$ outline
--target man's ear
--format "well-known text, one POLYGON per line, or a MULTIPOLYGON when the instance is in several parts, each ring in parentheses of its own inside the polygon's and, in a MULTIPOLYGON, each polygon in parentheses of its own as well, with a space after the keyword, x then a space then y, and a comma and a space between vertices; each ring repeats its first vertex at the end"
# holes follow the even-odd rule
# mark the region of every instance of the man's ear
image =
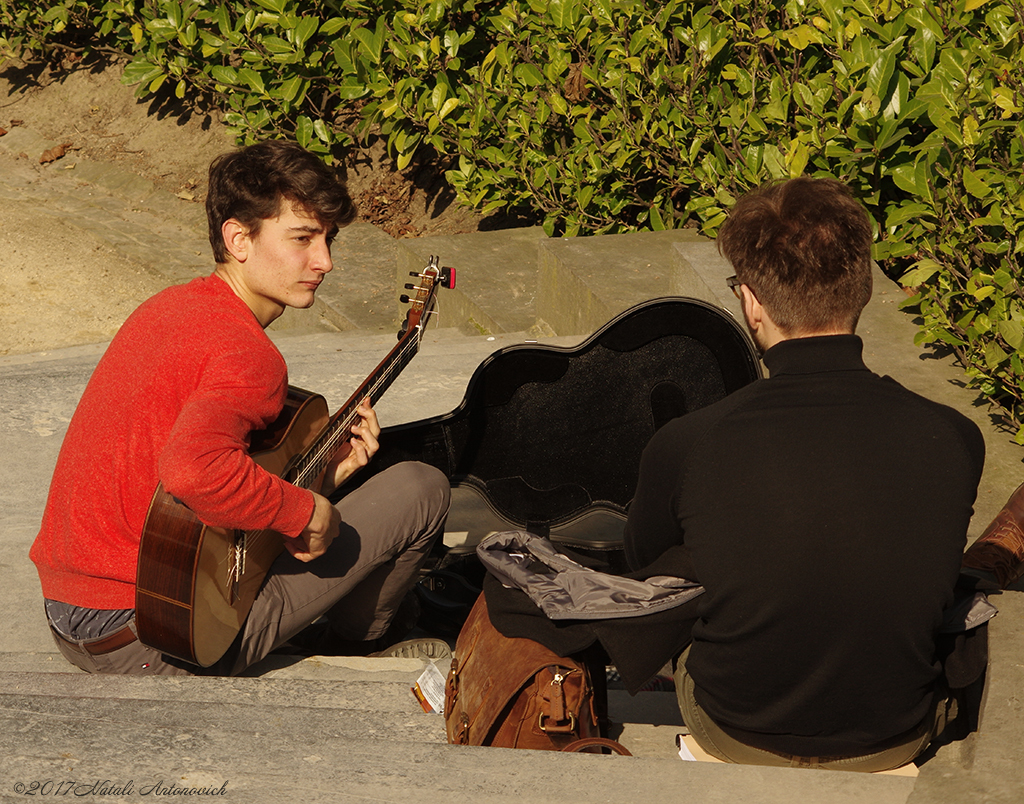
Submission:
POLYGON ((748 326, 751 331, 755 332, 759 330, 763 324, 764 314, 764 309, 756 297, 747 285, 743 284, 740 288, 742 310, 748 326))
POLYGON ((238 220, 232 218, 225 221, 222 225, 221 231, 226 250, 236 261, 243 262, 247 259, 251 245, 248 229, 238 220))

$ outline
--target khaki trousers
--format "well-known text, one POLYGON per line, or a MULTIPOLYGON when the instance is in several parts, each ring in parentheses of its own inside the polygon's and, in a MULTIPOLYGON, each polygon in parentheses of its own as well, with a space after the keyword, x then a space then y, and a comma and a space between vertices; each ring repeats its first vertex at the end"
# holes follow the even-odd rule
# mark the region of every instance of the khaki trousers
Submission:
POLYGON ((694 693, 695 683, 684 667, 691 648, 687 647, 677 661, 674 677, 678 702, 683 719, 696 743, 708 754, 722 761, 740 764, 873 772, 891 770, 908 764, 923 751, 946 724, 947 697, 938 694, 935 709, 917 727, 879 747, 879 750, 856 756, 838 757, 803 757, 772 752, 745 744, 724 731, 696 701, 694 693))

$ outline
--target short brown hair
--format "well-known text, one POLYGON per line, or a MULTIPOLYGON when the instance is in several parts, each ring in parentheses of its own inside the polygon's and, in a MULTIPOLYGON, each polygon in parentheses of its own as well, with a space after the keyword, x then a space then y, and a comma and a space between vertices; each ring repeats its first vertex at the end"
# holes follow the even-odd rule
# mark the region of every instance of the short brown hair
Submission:
POLYGON ((222 234, 223 223, 232 218, 237 220, 254 236, 259 234, 262 221, 280 215, 282 201, 288 200, 300 205, 331 233, 348 224, 355 218, 355 208, 343 180, 320 159, 296 143, 279 140, 268 140, 219 156, 211 163, 206 207, 210 240, 216 262, 223 263, 227 261, 227 251, 222 234))
POLYGON ((740 199, 721 228, 717 241, 720 253, 730 261, 740 282, 747 285, 778 327, 788 336, 842 329, 852 332, 872 292, 871 256, 872 230, 866 211, 845 185, 835 179, 803 177, 768 185, 740 199))

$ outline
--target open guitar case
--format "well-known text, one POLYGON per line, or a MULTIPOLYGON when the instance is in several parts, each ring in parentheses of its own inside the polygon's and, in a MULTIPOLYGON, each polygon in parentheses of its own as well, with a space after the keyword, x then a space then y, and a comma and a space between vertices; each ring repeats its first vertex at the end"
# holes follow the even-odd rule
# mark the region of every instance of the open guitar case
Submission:
POLYGON ((642 451, 656 430, 670 420, 710 404, 762 376, 761 366, 748 334, 728 312, 699 300, 671 296, 644 302, 622 313, 574 348, 526 344, 502 348, 485 359, 473 374, 462 403, 449 413, 383 429, 377 454, 357 482, 406 459, 428 463, 445 472, 452 486, 452 506, 444 536, 416 589, 421 601, 420 627, 436 636, 454 639, 481 588, 485 570, 475 556, 475 545, 490 532, 521 529, 543 536, 581 562, 605 572, 626 572, 622 531, 637 482, 642 451))

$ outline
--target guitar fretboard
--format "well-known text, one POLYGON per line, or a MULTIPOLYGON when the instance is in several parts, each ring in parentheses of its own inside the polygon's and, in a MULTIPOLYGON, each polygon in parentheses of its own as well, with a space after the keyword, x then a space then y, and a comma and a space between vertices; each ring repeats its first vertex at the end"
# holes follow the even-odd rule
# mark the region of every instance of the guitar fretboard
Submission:
POLYGON ((367 378, 346 404, 333 416, 320 435, 303 456, 295 465, 295 477, 290 479, 293 484, 305 488, 310 488, 320 476, 341 444, 350 437, 352 427, 358 418, 357 408, 368 395, 374 405, 418 352, 422 328, 418 325, 411 328, 381 363, 367 378))

